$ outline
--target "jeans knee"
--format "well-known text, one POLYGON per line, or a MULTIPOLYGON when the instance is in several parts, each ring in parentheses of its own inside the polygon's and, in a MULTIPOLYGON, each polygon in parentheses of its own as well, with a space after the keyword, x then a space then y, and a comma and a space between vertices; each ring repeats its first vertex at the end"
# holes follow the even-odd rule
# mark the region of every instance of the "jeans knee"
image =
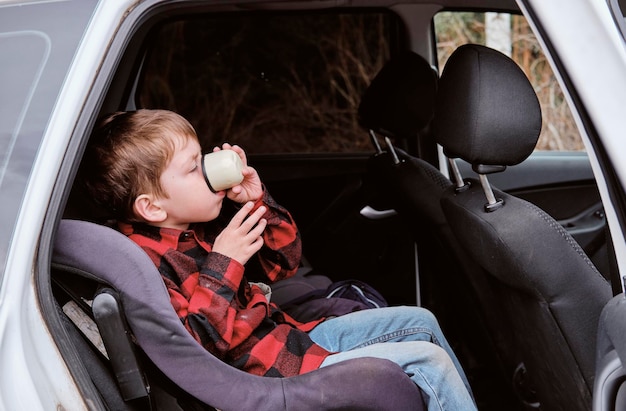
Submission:
POLYGON ((450 356, 446 351, 446 350, 439 346, 432 343, 431 353, 431 357, 433 362, 440 365, 441 369, 446 369, 455 368, 452 360, 450 356))
POLYGON ((403 307, 406 317, 420 324, 422 327, 427 328, 435 332, 440 332, 440 326, 437 319, 433 313, 429 310, 422 307, 410 306, 403 307))
POLYGON ((426 343, 422 342, 414 348, 419 351, 419 356, 422 360, 424 365, 428 363, 428 368, 434 370, 441 375, 445 375, 450 372, 456 372, 456 367, 450 356, 445 349, 433 343, 426 343))
POLYGON ((427 323, 431 324, 437 328, 439 328, 438 320, 437 320, 435 316, 430 310, 420 307, 415 307, 421 311, 421 316, 423 316, 424 321, 429 322, 427 323))

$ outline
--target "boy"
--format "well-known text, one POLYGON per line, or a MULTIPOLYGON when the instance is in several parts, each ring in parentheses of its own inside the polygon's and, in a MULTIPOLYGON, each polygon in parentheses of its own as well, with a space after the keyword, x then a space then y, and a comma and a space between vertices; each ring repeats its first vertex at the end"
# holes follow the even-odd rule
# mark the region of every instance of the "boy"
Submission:
POLYGON ((227 144, 213 150, 232 150, 242 159, 243 182, 225 191, 211 192, 200 169, 201 149, 194 128, 178 114, 162 110, 141 110, 132 112, 119 112, 106 117, 97 128, 83 163, 86 168, 86 186, 95 200, 114 212, 120 230, 144 249, 158 268, 169 292, 171 303, 185 326, 198 342, 220 359, 246 372, 269 377, 287 377, 308 372, 333 363, 356 357, 381 357, 397 362, 422 390, 429 410, 474 410, 475 406, 463 371, 431 313, 419 307, 397 307, 362 311, 331 319, 300 323, 283 312, 267 298, 267 286, 247 282, 243 267, 253 256, 258 259, 269 281, 276 281, 293 276, 299 265, 301 254, 300 236, 291 215, 271 198, 254 169, 247 165, 246 155, 240 147, 227 144), (222 209, 225 202, 235 205, 237 210, 229 221, 222 209))

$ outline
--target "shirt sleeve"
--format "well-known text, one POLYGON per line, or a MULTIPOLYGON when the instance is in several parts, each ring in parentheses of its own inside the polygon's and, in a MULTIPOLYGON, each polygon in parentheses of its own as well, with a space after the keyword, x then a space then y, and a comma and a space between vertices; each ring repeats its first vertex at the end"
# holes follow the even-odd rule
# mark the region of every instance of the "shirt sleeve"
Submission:
POLYGON ((270 195, 266 189, 262 198, 256 202, 254 209, 263 205, 267 207, 267 211, 263 217, 267 220, 267 226, 263 234, 264 244, 258 254, 259 261, 264 273, 268 278, 272 282, 288 278, 294 275, 300 265, 302 249, 300 233, 294 220, 289 212, 275 201, 270 195))
POLYGON ((137 227, 138 233, 129 227, 126 231, 130 238, 143 248, 158 269, 166 286, 172 306, 183 324, 195 339, 220 359, 227 360, 230 350, 246 341, 267 317, 269 305, 262 291, 257 287, 249 287, 244 276, 244 267, 237 261, 217 252, 212 251, 211 245, 200 241, 196 233, 174 230, 137 227))

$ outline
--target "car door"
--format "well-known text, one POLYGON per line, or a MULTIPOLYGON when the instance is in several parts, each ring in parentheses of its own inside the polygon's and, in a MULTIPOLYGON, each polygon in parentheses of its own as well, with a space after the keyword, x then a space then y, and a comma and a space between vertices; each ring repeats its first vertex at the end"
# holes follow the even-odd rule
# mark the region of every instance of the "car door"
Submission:
MULTIPOLYGON (((623 289, 623 276, 614 276, 613 281, 617 293, 605 307, 601 316, 598 329, 598 343, 596 359, 596 372, 593 399, 593 411, 614 411, 621 410, 626 408, 626 345, 626 300, 623 289)), ((611 0, 607 2, 624 38, 626 39, 626 32, 624 23, 625 19, 626 2, 619 0, 611 0)))

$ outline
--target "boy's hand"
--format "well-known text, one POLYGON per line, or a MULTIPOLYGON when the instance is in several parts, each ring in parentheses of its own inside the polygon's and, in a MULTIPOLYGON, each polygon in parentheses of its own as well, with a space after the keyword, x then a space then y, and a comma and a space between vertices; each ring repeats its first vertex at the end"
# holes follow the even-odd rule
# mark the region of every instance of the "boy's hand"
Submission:
POLYGON ((247 202, 234 216, 230 222, 225 228, 217 237, 213 246, 213 251, 217 252, 237 261, 243 265, 261 248, 264 242, 261 236, 267 224, 266 220, 261 218, 266 211, 266 207, 262 206, 249 215, 254 205, 252 202, 247 202))
POLYGON ((236 145, 231 146, 230 144, 224 143, 221 149, 219 147, 215 147, 212 151, 220 151, 222 149, 228 149, 236 152, 239 156, 243 165, 242 169, 243 181, 239 184, 226 191, 227 197, 233 201, 242 204, 248 201, 256 201, 263 196, 263 187, 259 175, 255 169, 247 165, 247 160, 246 155, 243 149, 236 145))

